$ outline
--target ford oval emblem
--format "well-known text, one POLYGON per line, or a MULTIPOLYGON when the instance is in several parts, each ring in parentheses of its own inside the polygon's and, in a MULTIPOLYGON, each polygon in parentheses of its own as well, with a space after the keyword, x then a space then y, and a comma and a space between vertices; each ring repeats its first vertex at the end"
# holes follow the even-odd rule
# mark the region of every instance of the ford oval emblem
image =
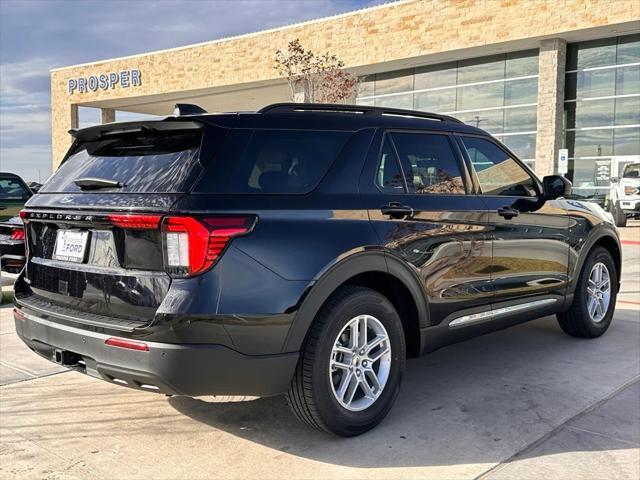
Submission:
POLYGON ((69 196, 65 196, 67 197, 63 197, 60 201, 60 203, 66 204, 74 202, 73 201, 73 197, 69 196))

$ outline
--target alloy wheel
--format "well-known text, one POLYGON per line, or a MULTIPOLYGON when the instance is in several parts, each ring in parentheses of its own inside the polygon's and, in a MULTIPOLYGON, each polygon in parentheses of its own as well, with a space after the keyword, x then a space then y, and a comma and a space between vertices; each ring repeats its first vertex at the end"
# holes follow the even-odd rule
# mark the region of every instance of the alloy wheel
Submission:
POLYGON ((370 407, 379 397, 383 391, 389 377, 391 362, 391 349, 390 340, 385 328, 379 320, 369 315, 359 315, 348 322, 339 333, 333 344, 329 368, 329 376, 334 396, 341 406, 351 411, 361 411, 370 407))
POLYGON ((609 272, 605 264, 600 261, 593 266, 589 275, 587 290, 587 311, 592 321, 599 324, 605 317, 608 310, 611 297, 611 284, 609 272))

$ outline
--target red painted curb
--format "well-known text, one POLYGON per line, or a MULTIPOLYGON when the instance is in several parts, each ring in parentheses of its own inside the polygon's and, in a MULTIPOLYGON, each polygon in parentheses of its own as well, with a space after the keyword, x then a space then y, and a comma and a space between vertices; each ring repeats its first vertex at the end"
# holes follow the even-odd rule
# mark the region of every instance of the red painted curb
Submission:
POLYGON ((617 303, 624 303, 629 304, 640 305, 640 302, 635 301, 623 300, 617 300, 617 303))
POLYGON ((623 240, 622 239, 621 244, 626 245, 640 245, 640 241, 623 240))

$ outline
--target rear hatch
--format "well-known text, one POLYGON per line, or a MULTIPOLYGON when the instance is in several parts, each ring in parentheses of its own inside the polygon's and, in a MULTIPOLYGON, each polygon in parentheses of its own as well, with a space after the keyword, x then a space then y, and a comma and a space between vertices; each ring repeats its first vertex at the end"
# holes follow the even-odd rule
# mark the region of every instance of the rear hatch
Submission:
POLYGON ((165 269, 162 236, 160 228, 161 219, 181 196, 189 191, 202 171, 200 157, 203 134, 203 125, 193 122, 164 120, 95 127, 79 131, 74 142, 62 165, 29 203, 22 215, 26 228, 28 261, 22 289, 16 289, 16 297, 20 303, 67 320, 128 330, 144 326, 151 322, 157 309, 169 290, 171 278, 165 269))

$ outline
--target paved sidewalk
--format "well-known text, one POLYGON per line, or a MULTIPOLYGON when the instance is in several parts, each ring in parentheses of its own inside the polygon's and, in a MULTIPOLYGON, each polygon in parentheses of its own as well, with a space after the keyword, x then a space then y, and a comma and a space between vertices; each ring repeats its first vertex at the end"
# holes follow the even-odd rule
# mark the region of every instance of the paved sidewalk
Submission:
MULTIPOLYGON (((337 438, 311 430, 295 420, 280 397, 222 403, 210 398, 170 398, 120 387, 73 372, 64 371, 35 355, 15 337, 10 306, 0 308, 0 390, 0 479, 140 478, 169 479, 183 478, 404 479, 621 479, 638 480, 640 469, 640 305, 620 302, 608 334, 596 340, 573 339, 562 334, 554 318, 548 317, 442 349, 430 355, 409 361, 400 396, 388 418, 375 430, 354 439, 337 438)), ((624 246, 623 298, 633 299, 638 290, 640 251, 624 246)))

